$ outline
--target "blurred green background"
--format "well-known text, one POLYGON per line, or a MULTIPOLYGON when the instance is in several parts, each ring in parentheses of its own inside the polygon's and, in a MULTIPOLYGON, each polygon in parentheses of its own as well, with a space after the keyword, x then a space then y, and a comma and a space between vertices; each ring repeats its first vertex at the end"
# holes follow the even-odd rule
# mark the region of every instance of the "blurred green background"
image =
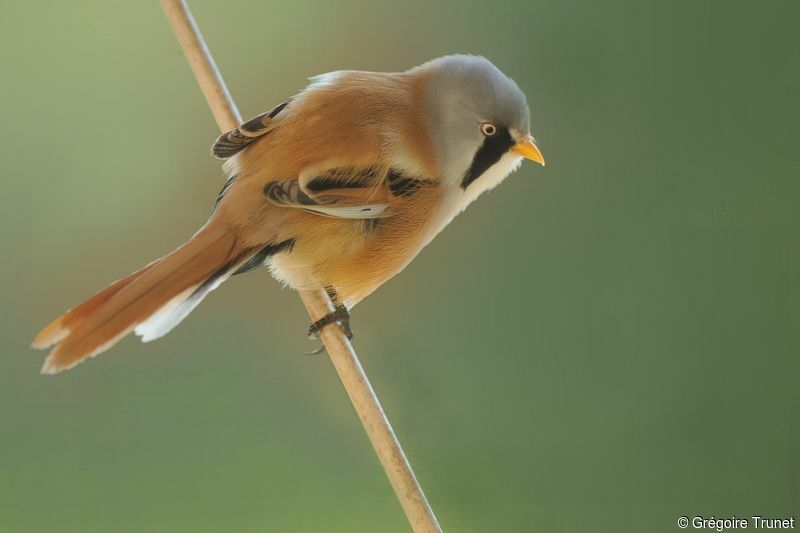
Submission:
MULTIPOLYGON (((355 310, 356 346, 445 530, 459 532, 675 531, 678 516, 796 515, 800 498, 799 362, 800 165, 798 161, 800 2, 789 1, 569 2, 522 1, 278 2, 192 0, 191 7, 245 117, 255 115, 298 91, 310 75, 337 69, 402 70, 447 52, 483 53, 519 82, 532 105, 534 130, 549 166, 528 165, 458 218, 410 267, 355 310)), ((208 156, 217 129, 158 5, 155 1, 3 2, 0 12, 2 193, 0 347, 0 532, 403 532, 409 528, 326 356, 304 358, 307 319, 298 298, 261 271, 231 280, 167 338, 145 346, 130 337, 106 355, 56 378, 38 375, 44 354, 29 352, 28 343, 41 326, 94 291, 175 247, 205 221, 222 181, 219 162, 208 156)))

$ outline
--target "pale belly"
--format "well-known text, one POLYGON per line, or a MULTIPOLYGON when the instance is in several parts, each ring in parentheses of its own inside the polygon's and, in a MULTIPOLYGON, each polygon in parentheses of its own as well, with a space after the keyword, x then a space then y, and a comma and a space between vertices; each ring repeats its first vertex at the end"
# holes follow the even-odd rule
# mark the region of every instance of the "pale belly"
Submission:
POLYGON ((413 216, 400 216, 370 221, 339 220, 311 215, 317 219, 313 228, 296 237, 295 245, 290 252, 274 256, 269 263, 269 268, 276 279, 297 290, 324 288, 333 288, 344 304, 351 308, 403 269, 432 238, 431 231, 438 229, 440 216, 432 210, 420 209, 418 205, 413 216))

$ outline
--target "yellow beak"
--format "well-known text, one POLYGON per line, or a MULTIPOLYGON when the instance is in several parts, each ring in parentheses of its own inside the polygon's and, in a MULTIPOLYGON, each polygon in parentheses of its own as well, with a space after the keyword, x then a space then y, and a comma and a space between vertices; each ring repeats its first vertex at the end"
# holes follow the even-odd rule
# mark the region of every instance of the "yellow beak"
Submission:
POLYGON ((545 166, 545 161, 542 154, 534 142, 531 136, 528 136, 520 140, 512 147, 512 151, 521 156, 545 166))

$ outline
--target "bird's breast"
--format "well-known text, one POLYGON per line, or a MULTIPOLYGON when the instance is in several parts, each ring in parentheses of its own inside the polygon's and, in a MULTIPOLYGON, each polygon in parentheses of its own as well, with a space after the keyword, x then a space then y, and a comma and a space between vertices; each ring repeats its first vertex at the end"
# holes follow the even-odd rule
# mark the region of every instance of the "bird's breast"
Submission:
POLYGON ((403 269, 433 237, 432 232, 436 231, 442 205, 440 189, 432 188, 398 202, 392 209, 392 217, 367 220, 345 220, 299 212, 292 225, 296 230, 295 245, 291 253, 277 256, 271 261, 270 268, 275 277, 296 289, 309 289, 321 286, 334 287, 347 306, 353 306, 403 269))

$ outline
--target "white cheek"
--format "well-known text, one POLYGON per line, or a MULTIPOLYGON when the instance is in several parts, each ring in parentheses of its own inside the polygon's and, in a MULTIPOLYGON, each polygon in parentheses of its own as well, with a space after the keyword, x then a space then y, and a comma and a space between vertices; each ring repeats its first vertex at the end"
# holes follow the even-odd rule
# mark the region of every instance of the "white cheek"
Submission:
POLYGON ((468 205, 474 201, 484 192, 492 189, 501 183, 503 180, 520 166, 523 158, 511 152, 506 152, 497 163, 493 165, 482 175, 473 182, 465 189, 460 189, 461 193, 457 201, 457 207, 456 214, 464 210, 468 205))
POLYGON ((466 190, 461 188, 459 180, 453 180, 449 182, 445 195, 445 199, 438 217, 434 218, 432 229, 425 243, 426 244, 447 225, 457 215, 484 192, 493 188, 500 184, 506 177, 520 166, 523 158, 513 153, 509 152, 502 156, 500 160, 483 174, 469 185, 466 190))

